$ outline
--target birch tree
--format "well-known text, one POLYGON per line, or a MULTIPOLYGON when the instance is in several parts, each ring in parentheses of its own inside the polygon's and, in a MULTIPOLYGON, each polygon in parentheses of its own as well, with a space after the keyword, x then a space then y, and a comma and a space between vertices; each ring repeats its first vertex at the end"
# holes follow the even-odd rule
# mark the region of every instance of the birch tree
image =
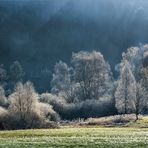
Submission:
POLYGON ((38 107, 38 95, 35 91, 33 86, 32 83, 28 82, 27 83, 23 85, 22 83, 18 83, 15 89, 14 93, 11 94, 9 98, 10 104, 9 109, 8 107, 9 114, 11 118, 12 125, 15 126, 12 128, 24 128, 39 127, 43 118, 39 108, 38 107))
POLYGON ((130 113, 134 111, 134 102, 136 95, 135 97, 136 91, 136 83, 135 78, 132 72, 131 67, 128 61, 126 60, 122 61, 122 62, 120 66, 120 76, 118 81, 117 88, 115 93, 116 103, 116 108, 117 108, 119 113, 123 113, 125 114, 130 113))
POLYGON ((53 77, 51 83, 51 88, 52 86, 51 92, 57 94, 62 91, 67 91, 65 90, 69 89, 71 79, 70 81, 70 69, 67 64, 61 61, 57 63, 56 64, 54 68, 54 72, 53 77))
POLYGON ((138 121, 138 117, 141 112, 142 114, 142 110, 145 106, 148 107, 148 97, 147 99, 148 94, 145 89, 146 88, 142 87, 141 83, 137 83, 136 86, 136 97, 134 102, 135 108, 136 121, 137 119, 138 121))
POLYGON ((80 90, 79 94, 81 94, 81 98, 82 100, 93 99, 98 99, 108 93, 108 89, 109 91, 111 87, 111 72, 109 64, 106 62, 105 61, 103 56, 101 53, 94 51, 92 53, 86 52, 73 53, 72 57, 72 61, 74 72, 74 81, 80 85, 80 90))

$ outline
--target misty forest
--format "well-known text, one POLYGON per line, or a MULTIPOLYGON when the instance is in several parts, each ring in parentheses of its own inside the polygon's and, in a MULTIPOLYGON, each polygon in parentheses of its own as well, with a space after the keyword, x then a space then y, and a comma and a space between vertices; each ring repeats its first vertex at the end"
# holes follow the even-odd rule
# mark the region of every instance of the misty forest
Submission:
MULTIPOLYGON (((0 0, 0 130, 36 129, 61 128, 69 126, 75 127, 104 126, 127 126, 148 128, 148 28, 148 1, 144 0, 49 0, 0 0)), ((0 139, 4 140, 0 132, 0 139)), ((86 145, 92 147, 91 142, 86 145)), ((6 143, 2 141, 0 145, 6 143)), ((127 147, 130 145, 121 145, 127 147)), ((138 145, 142 147, 147 145, 138 145)), ((62 132, 66 132, 66 128, 62 132)))

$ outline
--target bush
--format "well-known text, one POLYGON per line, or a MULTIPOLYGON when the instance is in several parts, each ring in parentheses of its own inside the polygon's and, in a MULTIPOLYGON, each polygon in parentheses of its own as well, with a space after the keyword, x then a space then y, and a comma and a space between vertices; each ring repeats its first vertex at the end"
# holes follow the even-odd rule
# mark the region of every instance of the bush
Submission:
POLYGON ((61 97, 54 95, 53 95, 49 93, 44 93, 39 96, 41 97, 39 97, 41 102, 50 104, 52 106, 54 111, 56 111, 61 117, 61 114, 64 110, 66 107, 65 107, 67 104, 65 100, 61 97))
POLYGON ((44 125, 44 117, 43 119, 41 115, 36 113, 37 112, 33 112, 30 114, 29 112, 28 115, 26 117, 20 118, 19 113, 16 112, 14 115, 9 113, 8 116, 8 117, 5 121, 5 129, 9 129, 13 130, 18 129, 25 129, 38 128, 42 128, 44 125))
POLYGON ((94 118, 90 118, 86 120, 87 121, 81 123, 81 125, 100 125, 109 126, 120 125, 124 125, 132 121, 135 121, 135 115, 133 114, 123 114, 123 115, 107 116, 108 117, 94 118))
POLYGON ((0 86, 0 106, 6 107, 8 105, 8 101, 5 95, 5 92, 2 86, 0 86))
POLYGON ((8 114, 4 119, 5 130, 6 129, 21 129, 38 128, 42 128, 47 126, 47 123, 49 126, 49 122, 52 121, 57 121, 59 120, 59 116, 58 115, 52 108, 49 104, 41 103, 40 104, 38 95, 39 96, 35 91, 33 86, 32 83, 28 82, 24 84, 20 83, 18 83, 16 87, 14 92, 9 96, 9 101, 8 114))
POLYGON ((52 109, 52 106, 46 103, 38 103, 38 105, 42 113, 46 120, 51 121, 52 121, 56 122, 60 120, 60 116, 52 109))
POLYGON ((69 120, 75 119, 82 118, 86 119, 90 117, 100 117, 114 114, 114 110, 110 111, 112 107, 110 103, 108 102, 102 102, 95 100, 88 100, 78 103, 72 104, 68 104, 65 106, 64 107, 64 114, 63 118, 66 119, 71 119, 69 120))
POLYGON ((98 117, 104 116, 111 115, 115 114, 116 112, 115 108, 112 106, 111 102, 107 101, 92 100, 88 100, 76 103, 67 103, 65 100, 58 96, 47 93, 40 95, 40 101, 52 105, 54 110, 59 114, 62 119, 71 120, 81 118, 98 117))
POLYGON ((5 129, 5 123, 8 116, 8 110, 4 109, 6 108, 0 107, 0 128, 1 130, 5 129))
POLYGON ((33 86, 32 83, 28 82, 27 83, 23 85, 22 83, 18 83, 16 87, 14 92, 9 96, 9 102, 10 104, 8 108, 9 117, 8 117, 10 122, 7 123, 8 128, 13 129, 21 129, 32 128, 36 128, 41 126, 44 120, 44 118, 41 112, 39 107, 38 109, 38 95, 35 91, 33 86))

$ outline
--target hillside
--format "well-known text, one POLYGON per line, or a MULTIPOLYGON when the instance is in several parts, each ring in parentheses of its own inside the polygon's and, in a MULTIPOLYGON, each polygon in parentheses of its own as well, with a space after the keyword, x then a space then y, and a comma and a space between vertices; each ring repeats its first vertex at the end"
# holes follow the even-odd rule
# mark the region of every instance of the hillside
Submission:
POLYGON ((37 0, 26 1, 20 0, 1 0, 0 7, 0 63, 5 64, 7 68, 12 62, 17 60, 21 62, 26 72, 26 80, 32 80, 40 91, 40 83, 45 84, 45 90, 49 89, 49 82, 51 78, 51 71, 53 70, 53 66, 57 61, 62 60, 66 62, 70 59, 72 52, 77 52, 81 50, 100 50, 111 65, 113 72, 115 64, 119 63, 121 58, 121 53, 129 47, 139 45, 139 43, 147 43, 148 33, 147 25, 148 25, 147 1, 142 0, 137 2, 136 0, 127 0, 123 1, 109 0, 105 1, 101 0, 94 0, 93 3, 89 0, 60 0, 60 2, 56 0, 43 0, 45 1, 37 0), (48 69, 48 74, 42 74, 43 69, 48 69))

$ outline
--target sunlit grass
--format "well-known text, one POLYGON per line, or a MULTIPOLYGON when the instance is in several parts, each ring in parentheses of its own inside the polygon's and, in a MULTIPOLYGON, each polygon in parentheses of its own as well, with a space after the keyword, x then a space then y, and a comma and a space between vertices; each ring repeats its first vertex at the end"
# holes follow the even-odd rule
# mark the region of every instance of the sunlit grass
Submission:
POLYGON ((97 147, 105 148, 110 147, 114 148, 119 147, 124 148, 124 147, 128 148, 129 147, 138 147, 136 148, 144 147, 142 148, 148 147, 148 129, 144 128, 140 129, 141 128, 98 128, 100 127, 96 128, 91 127, 93 128, 68 128, 56 129, 38 130, 34 130, 6 131, 1 131, 0 134, 0 147, 22 147, 20 148, 27 147, 45 147, 54 148, 52 147, 58 148, 56 147, 63 148, 76 148, 74 147, 81 148, 85 147, 92 148, 99 148, 97 147))
POLYGON ((128 126, 133 127, 147 128, 148 128, 148 116, 145 116, 143 117, 137 121, 135 122, 130 122, 128 125, 128 126))

